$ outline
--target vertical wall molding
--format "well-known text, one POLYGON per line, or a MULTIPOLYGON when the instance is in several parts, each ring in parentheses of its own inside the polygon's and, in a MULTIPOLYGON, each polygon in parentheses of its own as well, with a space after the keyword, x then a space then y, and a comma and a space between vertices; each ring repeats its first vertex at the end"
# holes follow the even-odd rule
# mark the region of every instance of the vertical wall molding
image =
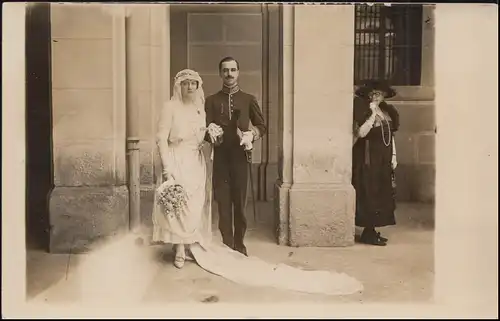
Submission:
POLYGON ((126 155, 125 155, 127 132, 127 123, 126 118, 127 98, 126 79, 127 75, 126 70, 126 10, 124 6, 116 6, 112 15, 112 49, 113 77, 113 113, 114 147, 114 166, 115 184, 122 185, 126 183, 126 155))

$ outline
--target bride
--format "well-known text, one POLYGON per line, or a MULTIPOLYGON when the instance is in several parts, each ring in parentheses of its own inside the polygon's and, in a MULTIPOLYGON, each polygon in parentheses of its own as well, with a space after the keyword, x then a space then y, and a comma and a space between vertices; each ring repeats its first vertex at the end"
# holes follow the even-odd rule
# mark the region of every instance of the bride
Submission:
POLYGON ((346 274, 322 271, 305 271, 281 264, 269 264, 255 257, 247 257, 219 242, 212 241, 211 207, 212 195, 212 159, 210 155, 211 146, 205 146, 205 137, 213 136, 212 128, 207 129, 204 107, 203 81, 197 72, 187 69, 177 72, 174 82, 172 99, 163 106, 158 122, 157 143, 161 160, 162 170, 157 180, 157 191, 155 195, 152 217, 153 225, 152 242, 173 244, 175 249, 174 266, 180 269, 184 266, 187 252, 191 254, 198 265, 209 272, 243 284, 258 286, 269 286, 311 293, 342 294, 349 294, 361 291, 363 287, 360 282, 346 274), (181 205, 175 215, 166 215, 158 193, 167 181, 183 186, 188 201, 181 205))
POLYGON ((158 193, 155 193, 152 218, 153 224, 152 242, 170 243, 175 245, 175 253, 174 265, 178 268, 182 268, 184 264, 189 245, 196 243, 203 244, 211 240, 211 195, 210 190, 211 182, 208 178, 208 170, 204 153, 204 140, 207 129, 205 125, 204 94, 202 87, 202 80, 196 72, 189 70, 182 70, 176 76, 171 100, 165 104, 161 111, 158 124, 157 141, 162 167, 161 177, 157 177, 158 186, 169 180, 175 181, 185 189, 189 201, 180 208, 180 214, 173 217, 165 215, 162 206, 158 201, 158 193))

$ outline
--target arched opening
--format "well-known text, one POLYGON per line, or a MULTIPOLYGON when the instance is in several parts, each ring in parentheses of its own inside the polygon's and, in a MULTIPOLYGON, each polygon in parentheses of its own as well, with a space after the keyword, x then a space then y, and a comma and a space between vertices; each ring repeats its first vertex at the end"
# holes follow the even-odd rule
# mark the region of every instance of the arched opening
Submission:
POLYGON ((50 16, 50 3, 40 3, 27 6, 26 17, 26 47, 25 51, 26 59, 26 214, 26 239, 27 249, 34 249, 48 251, 49 232, 50 228, 49 219, 49 198, 53 185, 52 134, 51 70, 51 39, 50 16))

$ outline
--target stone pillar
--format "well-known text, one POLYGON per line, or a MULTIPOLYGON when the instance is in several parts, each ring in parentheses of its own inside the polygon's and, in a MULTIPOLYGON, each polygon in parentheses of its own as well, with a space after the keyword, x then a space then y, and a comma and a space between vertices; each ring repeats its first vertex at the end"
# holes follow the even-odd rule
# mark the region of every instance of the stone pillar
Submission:
POLYGON ((292 246, 347 246, 354 244, 354 227, 355 193, 351 184, 352 140, 352 102, 354 42, 353 32, 347 32, 354 29, 354 6, 348 5, 298 5, 291 8, 285 5, 283 15, 283 100, 282 121, 281 182, 279 182, 280 243, 287 243, 292 246))
POLYGON ((141 227, 146 235, 148 229, 152 227, 151 213, 152 214, 155 179, 161 167, 155 139, 156 135, 157 120, 163 103, 169 99, 170 93, 170 39, 170 29, 169 12, 170 6, 166 4, 132 4, 127 6, 127 66, 128 76, 127 83, 128 107, 135 112, 136 117, 131 119, 137 127, 136 134, 139 140, 141 198, 140 196, 141 227))
POLYGON ((151 62, 150 66, 151 70, 151 118, 149 119, 152 129, 150 139, 150 146, 153 162, 152 167, 153 176, 152 185, 144 189, 145 196, 142 200, 147 200, 144 205, 143 220, 143 224, 148 227, 152 227, 151 215, 153 206, 154 190, 156 179, 161 174, 161 160, 156 143, 156 138, 158 119, 162 108, 165 102, 169 101, 171 94, 170 67, 171 61, 170 38, 170 4, 155 4, 150 6, 151 14, 151 62))
POLYGON ((282 95, 278 105, 278 178, 275 190, 276 195, 274 199, 276 216, 276 230, 278 244, 283 245, 289 245, 289 208, 290 204, 289 197, 289 192, 293 179, 292 161, 293 157, 293 69, 294 58, 293 56, 294 24, 294 5, 282 5, 280 12, 280 22, 281 28, 279 41, 281 45, 279 54, 281 58, 279 69, 278 86, 282 95))
POLYGON ((50 252, 80 251, 87 249, 93 240, 112 235, 123 229, 128 227, 128 190, 126 184, 126 168, 125 149, 126 135, 125 104, 126 100, 125 75, 125 13, 117 10, 111 14, 103 9, 102 5, 51 4, 52 44, 52 84, 53 118, 54 188, 50 196, 50 252))

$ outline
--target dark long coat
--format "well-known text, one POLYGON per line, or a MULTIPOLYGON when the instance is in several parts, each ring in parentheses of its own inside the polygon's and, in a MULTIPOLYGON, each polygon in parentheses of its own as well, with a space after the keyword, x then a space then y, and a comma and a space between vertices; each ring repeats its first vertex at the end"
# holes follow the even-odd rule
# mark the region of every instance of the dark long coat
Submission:
MULTIPOLYGON (((356 191, 356 210, 355 225, 361 227, 380 227, 396 224, 394 212, 396 207, 395 200, 394 174, 391 165, 393 150, 393 142, 392 137, 399 128, 399 113, 393 105, 383 102, 379 105, 383 112, 390 117, 389 125, 383 121, 381 126, 373 127, 364 138, 358 138, 353 147, 352 184, 356 191), (384 144, 390 141, 389 145, 384 144)), ((353 120, 355 131, 370 117, 372 112, 369 106, 369 100, 361 97, 355 97, 354 101, 353 120)))

